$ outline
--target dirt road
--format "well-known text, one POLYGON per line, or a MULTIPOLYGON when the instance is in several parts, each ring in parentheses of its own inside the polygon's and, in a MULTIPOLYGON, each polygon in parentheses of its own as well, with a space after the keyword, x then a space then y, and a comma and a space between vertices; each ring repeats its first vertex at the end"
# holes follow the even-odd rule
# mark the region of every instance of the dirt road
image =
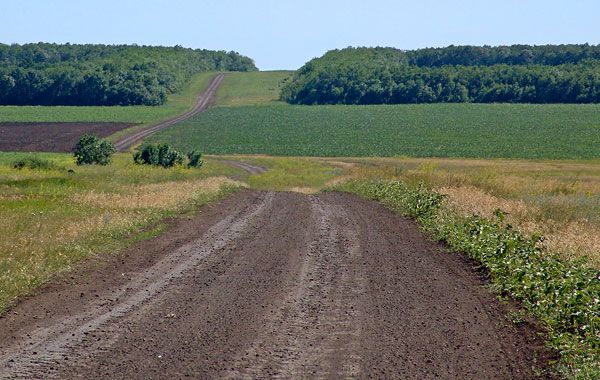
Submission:
POLYGON ((224 74, 218 74, 213 78, 205 91, 198 96, 196 103, 192 109, 172 119, 164 121, 158 124, 143 129, 119 140, 115 144, 116 149, 121 152, 126 151, 146 137, 162 129, 164 129, 186 120, 202 112, 208 108, 219 86, 224 78, 224 74))
POLYGON ((0 378, 91 378, 95 379, 166 378, 403 378, 518 379, 535 377, 531 367, 543 365, 535 360, 543 354, 542 343, 528 326, 516 327, 506 321, 505 308, 485 289, 480 278, 460 255, 445 253, 441 246, 426 240, 412 221, 399 217, 377 204, 344 194, 308 195, 247 191, 238 193, 217 204, 204 207, 196 217, 175 220, 169 233, 139 244, 123 254, 99 258, 25 300, 0 319, 0 378))

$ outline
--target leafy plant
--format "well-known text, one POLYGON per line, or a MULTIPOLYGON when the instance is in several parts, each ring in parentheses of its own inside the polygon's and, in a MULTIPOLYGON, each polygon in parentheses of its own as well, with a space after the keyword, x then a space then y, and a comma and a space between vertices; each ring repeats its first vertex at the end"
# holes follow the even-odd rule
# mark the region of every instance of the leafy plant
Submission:
POLYGON ((193 151, 188 152, 187 156, 188 160, 188 165, 187 163, 188 168, 193 168, 191 167, 197 168, 202 166, 203 162, 201 153, 195 150, 191 150, 193 151))
POLYGON ((184 164, 184 161, 187 161, 186 166, 189 168, 193 168, 201 167, 203 164, 201 153, 194 150, 185 155, 178 150, 167 144, 147 144, 134 154, 133 158, 135 163, 140 164, 159 166, 166 168, 184 164))
POLYGON ((487 268, 493 283, 493 287, 498 293, 509 295, 518 301, 548 329, 548 344, 561 353, 562 359, 559 369, 569 378, 595 379, 600 377, 600 274, 583 261, 565 261, 555 254, 542 250, 537 242, 542 238, 525 236, 504 222, 503 213, 497 209, 495 221, 478 216, 463 217, 442 206, 444 197, 422 185, 412 188, 401 181, 387 182, 351 182, 343 185, 342 189, 376 200, 405 215, 415 217, 423 229, 456 250, 467 254, 487 268))
POLYGON ((25 157, 17 160, 13 162, 13 167, 16 169, 21 169, 25 168, 46 170, 57 169, 57 167, 55 163, 49 160, 45 159, 35 156, 28 156, 30 157, 25 157))
POLYGON ((108 165, 111 161, 111 157, 116 151, 114 145, 110 142, 104 139, 101 139, 95 135, 85 134, 79 140, 74 149, 73 155, 76 159, 77 165, 88 164, 108 165))
POLYGON ((600 158, 600 126, 597 122, 600 105, 549 104, 545 105, 523 104, 438 104, 370 106, 292 106, 285 104, 269 104, 267 105, 231 107, 213 107, 200 115, 149 137, 147 141, 153 143, 166 142, 185 152, 198 147, 206 154, 264 154, 278 156, 351 157, 387 157, 391 156, 481 158, 566 159, 600 158), (564 133, 565 125, 569 125, 569 133, 564 133))

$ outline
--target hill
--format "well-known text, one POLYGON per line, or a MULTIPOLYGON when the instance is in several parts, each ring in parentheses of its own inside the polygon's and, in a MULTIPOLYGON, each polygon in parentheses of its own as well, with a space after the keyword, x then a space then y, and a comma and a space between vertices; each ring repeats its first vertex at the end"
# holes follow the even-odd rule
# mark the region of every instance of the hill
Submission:
POLYGON ((538 46, 516 45, 495 47, 451 46, 446 48, 406 51, 390 48, 352 48, 330 51, 323 56, 312 60, 302 67, 288 84, 282 90, 282 98, 291 104, 393 104, 416 103, 462 103, 466 102, 485 103, 507 102, 514 103, 600 103, 600 46, 580 45, 556 45, 538 46))
POLYGON ((187 82, 196 74, 209 71, 252 71, 257 70, 252 60, 237 53, 183 48, 178 46, 174 47, 163 47, 128 45, 83 45, 38 43, 22 45, 0 45, 0 105, 70 105, 74 106, 159 105, 165 103, 168 95, 180 92, 187 82))

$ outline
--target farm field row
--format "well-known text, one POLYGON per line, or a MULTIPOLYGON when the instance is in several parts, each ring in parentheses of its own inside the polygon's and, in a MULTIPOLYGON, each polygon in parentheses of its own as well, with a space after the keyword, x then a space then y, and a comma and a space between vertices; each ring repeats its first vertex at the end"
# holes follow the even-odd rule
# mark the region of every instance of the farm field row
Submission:
POLYGON ((597 148, 600 144, 600 105, 571 105, 449 104, 373 106, 295 106, 265 103, 260 105, 233 107, 216 107, 199 116, 150 137, 151 142, 169 142, 184 150, 199 146, 207 154, 264 154, 278 156, 353 157, 366 156, 386 156, 539 159, 591 159, 600 157, 600 152, 597 148))

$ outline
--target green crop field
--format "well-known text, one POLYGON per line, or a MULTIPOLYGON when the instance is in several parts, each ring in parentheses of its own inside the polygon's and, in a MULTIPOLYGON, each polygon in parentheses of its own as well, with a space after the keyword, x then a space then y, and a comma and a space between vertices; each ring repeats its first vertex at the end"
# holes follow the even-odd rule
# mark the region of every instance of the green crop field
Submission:
POLYGON ((431 104, 427 105, 361 106, 295 106, 276 104, 272 105, 233 107, 216 107, 197 117, 149 138, 153 142, 170 142, 183 149, 200 148, 203 152, 213 154, 265 154, 283 156, 321 156, 326 157, 377 156, 556 159, 587 159, 600 157, 600 105, 431 104))
POLYGON ((195 98, 208 84, 214 73, 202 73, 195 76, 188 87, 179 94, 171 95, 165 105, 159 106, 111 106, 107 107, 97 106, 0 106, 0 122, 116 122, 140 124, 154 123, 177 115, 184 112, 193 105, 195 98))

